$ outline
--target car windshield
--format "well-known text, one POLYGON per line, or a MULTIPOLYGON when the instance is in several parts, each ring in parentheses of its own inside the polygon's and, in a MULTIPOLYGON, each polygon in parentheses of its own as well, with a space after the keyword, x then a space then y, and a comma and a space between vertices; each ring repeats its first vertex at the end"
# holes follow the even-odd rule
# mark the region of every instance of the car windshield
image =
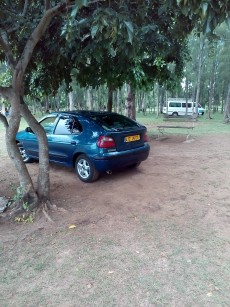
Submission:
POLYGON ((99 115, 95 115, 91 116, 91 119, 101 126, 106 130, 114 130, 116 131, 121 130, 125 128, 130 128, 139 126, 138 125, 136 122, 128 118, 118 114, 97 114, 99 115))

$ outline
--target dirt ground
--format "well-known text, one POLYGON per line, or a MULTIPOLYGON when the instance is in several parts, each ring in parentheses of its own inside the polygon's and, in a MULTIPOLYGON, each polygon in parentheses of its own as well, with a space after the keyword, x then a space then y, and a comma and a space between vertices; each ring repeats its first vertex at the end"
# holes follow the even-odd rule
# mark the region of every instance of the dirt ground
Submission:
MULTIPOLYGON (((150 140, 151 150, 149 158, 135 170, 126 170, 103 176, 96 183, 84 184, 76 176, 73 170, 52 165, 50 170, 51 178, 51 199, 62 211, 50 212, 55 223, 50 223, 44 217, 38 217, 32 224, 4 223, 0 217, 0 246, 1 250, 0 283, 0 306, 163 306, 230 306, 230 200, 229 196, 230 178, 230 147, 229 134, 198 137, 186 143, 184 135, 172 135, 163 141, 150 140), (71 224, 77 225, 75 229, 68 229, 71 224)), ((0 196, 13 197, 18 176, 5 153, 3 138, 1 134, 0 196)), ((38 167, 35 163, 27 166, 36 181, 38 167)))

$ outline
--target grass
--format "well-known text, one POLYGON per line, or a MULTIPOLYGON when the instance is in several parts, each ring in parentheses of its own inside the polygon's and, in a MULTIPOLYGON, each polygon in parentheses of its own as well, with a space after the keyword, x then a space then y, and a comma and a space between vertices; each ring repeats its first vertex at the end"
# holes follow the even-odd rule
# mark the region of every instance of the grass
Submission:
MULTIPOLYGON (((207 134, 217 134, 230 133, 230 125, 224 123, 223 118, 223 114, 219 113, 215 113, 212 115, 214 119, 208 119, 206 115, 202 116, 199 116, 198 120, 199 121, 190 123, 191 124, 195 123, 196 129, 193 130, 192 135, 196 135, 197 136, 207 134)), ((153 127, 161 124, 170 125, 170 121, 169 123, 165 122, 163 122, 163 116, 161 115, 157 118, 155 114, 148 114, 145 116, 142 114, 138 113, 137 116, 137 121, 147 126, 150 135, 158 132, 156 127, 153 127)), ((178 129, 173 129, 169 131, 176 134, 185 133, 182 131, 178 131, 178 129)), ((183 125, 183 122, 180 122, 179 125, 183 125)))

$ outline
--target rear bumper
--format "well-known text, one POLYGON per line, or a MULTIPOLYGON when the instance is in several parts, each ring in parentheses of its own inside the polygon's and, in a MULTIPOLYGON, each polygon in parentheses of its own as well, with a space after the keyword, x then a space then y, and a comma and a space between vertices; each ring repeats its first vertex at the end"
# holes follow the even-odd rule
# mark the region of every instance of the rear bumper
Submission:
POLYGON ((141 162, 147 159, 149 154, 150 148, 149 144, 145 143, 141 148, 138 148, 127 151, 117 152, 113 152, 104 154, 101 156, 93 157, 92 160, 97 170, 102 173, 111 170, 119 169, 136 163, 141 162))

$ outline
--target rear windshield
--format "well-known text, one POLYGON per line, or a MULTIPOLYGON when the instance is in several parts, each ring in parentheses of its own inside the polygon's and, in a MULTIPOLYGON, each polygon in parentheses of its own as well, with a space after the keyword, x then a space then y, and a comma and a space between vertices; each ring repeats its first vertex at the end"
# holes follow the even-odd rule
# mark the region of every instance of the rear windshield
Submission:
POLYGON ((97 114, 99 115, 95 115, 91 116, 91 119, 101 126, 106 130, 116 130, 114 131, 120 130, 126 128, 138 127, 139 125, 134 121, 124 116, 117 114, 97 114))

